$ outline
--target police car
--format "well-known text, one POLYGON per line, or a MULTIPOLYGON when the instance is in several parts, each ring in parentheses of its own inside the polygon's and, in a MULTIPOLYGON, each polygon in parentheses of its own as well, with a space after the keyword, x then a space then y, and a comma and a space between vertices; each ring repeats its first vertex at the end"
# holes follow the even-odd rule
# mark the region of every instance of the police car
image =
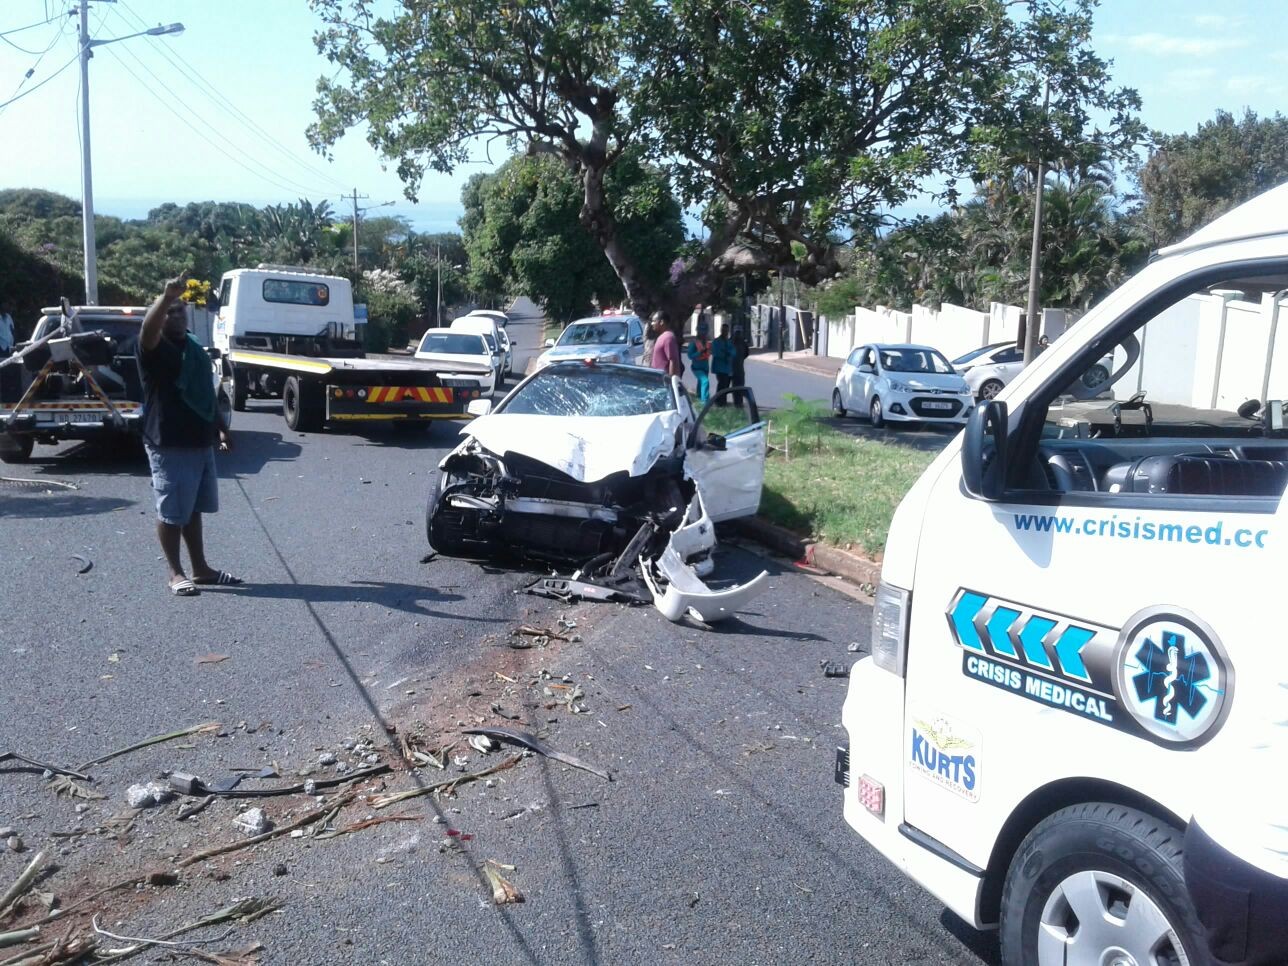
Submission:
POLYGON ((854 666, 842 718, 850 743, 836 755, 847 823, 974 928, 997 928, 1006 966, 1082 963, 1177 964, 1206 962, 1209 950, 1228 962, 1288 962, 1284 887, 1288 880, 1288 808, 1284 792, 1288 652, 1277 638, 1288 538, 1288 346, 1280 350, 1280 304, 1288 295, 1288 184, 1236 209, 1158 256, 971 415, 966 427, 909 491, 893 518, 874 608, 871 653, 854 666), (1108 380, 1089 387, 1080 375, 1108 356, 1108 380), (988 567, 966 566, 962 546, 987 548, 988 567))

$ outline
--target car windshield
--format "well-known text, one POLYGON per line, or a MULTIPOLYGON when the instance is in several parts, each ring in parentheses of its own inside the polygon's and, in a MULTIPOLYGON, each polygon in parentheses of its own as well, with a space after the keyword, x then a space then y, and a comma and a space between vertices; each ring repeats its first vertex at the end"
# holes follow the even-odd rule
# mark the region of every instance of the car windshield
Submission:
POLYGON ((427 353, 473 355, 485 355, 488 351, 481 336, 467 334, 430 332, 425 335, 420 345, 419 351, 427 353))
POLYGON ((627 324, 623 321, 597 321, 588 323, 573 324, 566 329, 557 344, 561 346, 599 345, 606 344, 625 344, 627 340, 627 324))
POLYGON ((883 348, 879 350, 882 367, 888 371, 896 372, 949 374, 953 372, 953 368, 943 356, 935 350, 922 348, 914 349, 883 348))
POLYGON ((995 344, 993 345, 985 346, 972 351, 953 360, 953 365, 958 366, 964 365, 1004 346, 1006 344, 995 344))
POLYGON ((667 412, 676 408, 668 378, 659 370, 627 368, 607 368, 586 366, 560 367, 546 368, 512 392, 498 412, 512 414, 581 417, 616 417, 667 412))

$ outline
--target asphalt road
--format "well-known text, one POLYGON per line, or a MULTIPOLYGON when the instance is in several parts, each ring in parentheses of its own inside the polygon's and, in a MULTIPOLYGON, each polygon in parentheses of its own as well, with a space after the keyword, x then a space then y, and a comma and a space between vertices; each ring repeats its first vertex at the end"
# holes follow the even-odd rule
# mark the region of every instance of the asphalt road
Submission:
MULTIPOLYGON (((869 607, 820 581, 732 546, 717 558, 720 576, 741 579, 768 568, 771 588, 743 615, 712 632, 669 624, 651 608, 558 604, 521 593, 537 573, 438 558, 424 564, 423 506, 434 465, 455 437, 451 424, 412 436, 374 428, 368 435, 291 433, 271 403, 235 419, 235 452, 221 459, 221 511, 208 526, 211 562, 245 577, 248 585, 181 600, 168 595, 152 529, 151 495, 143 461, 70 445, 2 475, 73 482, 78 488, 0 484, 0 708, 5 709, 0 749, 72 766, 148 736, 207 721, 220 721, 218 732, 160 744, 90 769, 104 801, 59 797, 41 776, 0 764, 0 825, 15 826, 31 849, 46 848, 60 868, 41 885, 67 903, 125 875, 244 837, 231 826, 240 805, 224 800, 180 824, 175 803, 140 812, 119 836, 126 786, 178 768, 214 780, 236 769, 275 765, 284 782, 335 774, 320 754, 361 766, 368 754, 397 765, 398 735, 421 734, 430 750, 452 741, 468 772, 504 761, 509 752, 478 753, 460 739, 461 726, 485 722, 542 732, 549 744, 612 773, 612 782, 537 756, 440 800, 422 796, 380 812, 362 799, 334 821, 338 828, 370 816, 407 818, 326 840, 284 838, 184 868, 176 885, 113 893, 90 903, 104 929, 152 936, 220 908, 237 896, 276 896, 284 908, 210 947, 225 950, 259 940, 268 963, 990 963, 997 959, 992 939, 974 935, 846 828, 831 771, 845 681, 821 677, 820 661, 850 659, 847 643, 867 640, 869 607), (523 905, 493 906, 483 868, 489 858, 515 868, 500 873, 527 897, 523 905), (509 648, 519 624, 555 630, 560 617, 577 623, 545 647, 509 648), (556 703, 560 683, 580 687, 579 715, 556 703)), ((318 805, 294 795, 259 802, 280 827, 318 805)), ((386 789, 403 790, 464 774, 449 760, 448 770, 389 775, 386 789)), ((29 857, 0 850, 0 887, 13 880, 29 857)), ((523 350, 536 344, 537 322, 515 322, 511 332, 523 350)))

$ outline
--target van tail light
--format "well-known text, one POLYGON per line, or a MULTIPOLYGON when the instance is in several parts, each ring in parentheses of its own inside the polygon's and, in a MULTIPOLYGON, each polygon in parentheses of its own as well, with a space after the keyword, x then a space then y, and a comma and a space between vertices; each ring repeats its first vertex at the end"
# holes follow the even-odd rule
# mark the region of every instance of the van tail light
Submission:
POLYGON ((876 592, 871 623, 871 645, 870 652, 877 666, 903 678, 905 672, 908 632, 909 592, 885 583, 880 582, 876 592))
POLYGON ((859 779, 857 791, 859 801, 868 811, 879 818, 884 818, 884 786, 868 775, 864 774, 859 779))

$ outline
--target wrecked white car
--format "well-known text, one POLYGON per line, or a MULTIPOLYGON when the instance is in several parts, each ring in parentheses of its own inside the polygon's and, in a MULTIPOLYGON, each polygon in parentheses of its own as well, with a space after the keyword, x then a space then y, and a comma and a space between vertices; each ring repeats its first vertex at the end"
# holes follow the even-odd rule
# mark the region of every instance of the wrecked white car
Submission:
POLYGON ((426 524, 430 546, 449 557, 485 558, 510 552, 576 566, 574 578, 545 580, 538 592, 603 599, 640 599, 647 594, 672 621, 688 613, 706 622, 729 615, 764 586, 765 574, 743 585, 713 590, 702 581, 711 571, 716 522, 754 514, 760 503, 766 448, 765 430, 750 390, 727 390, 697 415, 680 381, 652 368, 578 363, 555 363, 527 378, 493 409, 489 400, 474 401, 469 408, 479 417, 462 430, 463 442, 443 459, 428 501, 426 524))

